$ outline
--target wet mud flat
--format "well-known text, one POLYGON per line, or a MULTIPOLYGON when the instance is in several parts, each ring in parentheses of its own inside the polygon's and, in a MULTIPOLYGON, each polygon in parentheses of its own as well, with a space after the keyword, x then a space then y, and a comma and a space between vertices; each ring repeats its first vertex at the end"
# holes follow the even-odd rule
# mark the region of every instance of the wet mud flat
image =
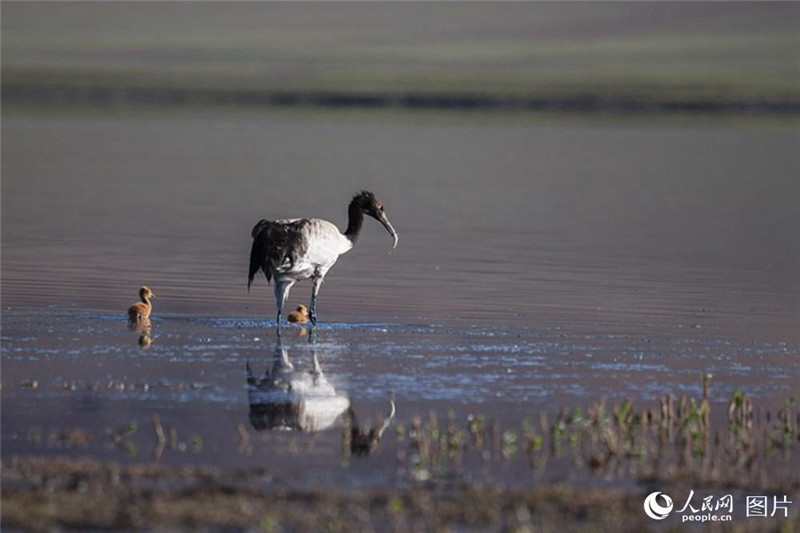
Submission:
POLYGON ((57 459, 25 458, 3 467, 3 530, 49 531, 53 528, 71 530, 162 530, 259 531, 436 531, 456 529, 467 531, 504 530, 557 530, 568 524, 572 530, 632 530, 646 527, 636 496, 617 489, 572 489, 564 487, 545 487, 528 490, 476 485, 427 484, 397 489, 375 488, 367 490, 264 488, 264 473, 258 470, 240 471, 228 473, 199 468, 178 469, 144 465, 129 466, 93 461, 73 461, 57 459))
POLYGON ((312 531, 324 524, 332 531, 487 530, 641 531, 656 527, 642 512, 643 498, 657 489, 682 500, 693 489, 698 498, 731 494, 736 498, 735 520, 721 530, 791 530, 798 525, 797 505, 787 516, 755 521, 743 517, 746 494, 770 494, 800 502, 800 473, 793 467, 800 438, 800 411, 796 405, 797 348, 792 342, 755 342, 710 336, 690 329, 682 336, 591 334, 519 326, 387 323, 332 323, 319 326, 313 335, 299 327, 284 328, 279 338, 271 321, 161 314, 154 317, 148 332, 130 330, 119 314, 65 309, 3 311, 2 529, 6 530, 227 530, 312 531), (289 380, 306 393, 289 395, 279 385, 289 380))
MULTIPOLYGON (((782 494, 784 501, 795 502, 800 496, 800 479, 795 471, 787 476, 754 475, 748 465, 728 465, 727 474, 716 480, 704 479, 702 473, 684 469, 660 471, 670 474, 641 479, 637 485, 594 482, 541 483, 530 487, 471 481, 448 475, 387 487, 348 488, 324 485, 302 488, 277 482, 267 468, 223 469, 212 467, 171 467, 148 463, 122 464, 111 461, 34 456, 16 456, 2 465, 3 529, 7 531, 106 530, 307 531, 660 531, 665 528, 643 515, 642 502, 654 489, 680 495, 696 490, 702 495, 725 494, 743 501, 745 493, 782 494)), ((717 531, 796 531, 800 518, 796 507, 791 507, 791 514, 745 519, 740 508, 731 523, 715 524, 717 531)))
MULTIPOLYGON (((462 427, 453 416, 441 426, 432 413, 427 420, 414 415, 407 428, 400 423, 394 437, 383 444, 395 455, 395 478, 392 484, 301 483, 277 474, 274 466, 227 468, 219 466, 170 466, 159 464, 160 454, 145 462, 127 462, 16 453, 2 462, 3 529, 12 531, 93 530, 321 531, 659 531, 665 529, 644 516, 642 504, 648 493, 690 494, 672 524, 709 515, 714 501, 737 501, 721 515, 736 520, 714 525, 717 531, 795 531, 800 517, 797 507, 789 505, 800 498, 800 473, 792 466, 800 438, 800 417, 792 400, 776 414, 775 423, 765 422, 749 396, 734 394, 727 408, 727 429, 714 421, 706 380, 702 399, 662 397, 660 409, 643 411, 625 401, 608 410, 602 401, 587 410, 560 411, 549 426, 543 416, 541 433, 526 422, 518 432, 474 416, 462 427), (742 511, 740 503, 751 494, 772 495, 776 511, 779 493, 785 512, 754 519, 742 511), (525 470, 528 483, 509 482, 509 470, 525 470)), ((341 456, 327 464, 327 470, 344 469, 353 477, 362 474, 353 462, 377 460, 371 455, 378 447, 365 449, 352 446, 357 430, 346 423, 341 428, 341 456)), ((63 432, 55 439, 68 449, 81 446, 81 438, 63 432)), ((161 426, 154 418, 153 430, 157 437, 161 426)))
MULTIPOLYGON (((429 483, 398 488, 345 489, 322 487, 313 489, 263 488, 263 471, 254 470, 225 473, 201 468, 173 468, 148 465, 124 466, 109 462, 64 460, 55 458, 28 457, 3 466, 3 529, 7 531, 106 530, 307 531, 449 531, 639 531, 664 530, 643 515, 641 503, 648 491, 627 488, 566 485, 554 485, 525 488, 497 485, 429 483)), ((789 515, 717 525, 719 531, 794 531, 798 527, 798 512, 789 515)), ((788 497, 794 502, 800 492, 796 485, 788 497)), ((726 485, 722 490, 729 492, 738 490, 726 485)))

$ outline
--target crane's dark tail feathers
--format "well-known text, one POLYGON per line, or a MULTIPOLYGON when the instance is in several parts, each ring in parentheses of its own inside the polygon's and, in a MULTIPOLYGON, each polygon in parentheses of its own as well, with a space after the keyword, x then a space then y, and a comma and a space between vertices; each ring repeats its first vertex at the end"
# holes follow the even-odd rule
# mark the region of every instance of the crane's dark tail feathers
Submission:
POLYGON ((269 284, 279 266, 283 265, 288 258, 293 267, 294 261, 292 246, 292 224, 278 223, 262 219, 253 228, 251 233, 253 240, 250 257, 250 262, 248 278, 248 291, 258 270, 263 271, 269 284))
POLYGON ((265 219, 261 219, 253 228, 251 233, 253 240, 250 256, 250 260, 248 278, 248 290, 249 290, 255 276, 260 270, 264 272, 268 282, 270 282, 274 272, 275 264, 274 257, 280 234, 280 227, 265 219))

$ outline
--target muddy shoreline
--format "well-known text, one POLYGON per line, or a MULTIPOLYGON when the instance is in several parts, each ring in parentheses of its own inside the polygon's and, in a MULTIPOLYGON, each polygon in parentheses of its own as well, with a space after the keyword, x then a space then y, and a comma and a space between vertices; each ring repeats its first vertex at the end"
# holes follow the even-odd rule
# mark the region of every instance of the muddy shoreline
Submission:
POLYGON ((512 95, 469 93, 406 92, 392 93, 317 90, 303 91, 190 88, 159 86, 120 86, 24 83, 3 83, 2 96, 5 103, 51 105, 155 105, 172 107, 193 105, 234 106, 250 106, 270 108, 375 109, 462 111, 520 111, 556 113, 641 115, 670 114, 726 115, 735 114, 792 117, 800 116, 800 103, 793 100, 766 99, 672 98, 630 94, 605 94, 590 92, 559 95, 512 95))
POLYGON ((632 530, 647 526, 640 514, 637 494, 614 489, 576 489, 557 487, 543 487, 528 490, 476 485, 430 483, 396 489, 383 488, 367 490, 263 488, 265 472, 255 469, 225 473, 194 467, 179 469, 144 465, 126 466, 103 462, 25 457, 3 466, 3 530, 36 531, 104 529, 109 530, 183 530, 200 528, 210 531, 230 530, 305 531, 319 530, 324 523, 329 531, 436 531, 451 528, 469 531, 479 531, 541 527, 545 530, 554 530, 567 523, 580 530, 632 530))
MULTIPOLYGON (((648 531, 658 529, 642 512, 641 502, 651 487, 636 489, 601 486, 552 485, 521 488, 442 481, 421 483, 397 488, 347 489, 324 487, 304 489, 271 486, 265 469, 227 471, 197 467, 175 468, 151 465, 121 465, 111 462, 28 456, 16 457, 2 466, 3 530, 8 531, 99 530, 127 530, 284 531, 317 531, 324 526, 329 531, 564 531, 648 531)), ((792 531, 798 524, 796 507, 790 516, 746 522, 747 531, 792 531)), ((660 490, 680 490, 687 480, 675 480, 670 484, 658 484, 660 490)), ((745 523, 741 520, 721 527, 725 531, 739 531, 745 523)), ((800 486, 784 487, 795 500, 799 495, 800 486)), ((735 491, 737 487, 723 484, 720 489, 735 491)))
MULTIPOLYGON (((660 408, 641 410, 627 401, 609 407, 602 401, 585 410, 561 410, 551 419, 542 415, 539 428, 526 421, 519 430, 503 427, 494 420, 471 416, 463 428, 452 418, 441 422, 433 415, 398 421, 391 435, 366 451, 353 446, 358 426, 341 427, 341 454, 327 469, 359 470, 377 468, 372 453, 383 447, 391 453, 396 471, 392 481, 347 486, 331 481, 319 472, 280 472, 279 464, 263 455, 258 466, 232 467, 205 464, 206 457, 184 465, 162 464, 162 453, 173 446, 159 417, 153 416, 153 432, 159 446, 148 463, 139 458, 132 462, 93 458, 81 452, 93 435, 81 430, 61 431, 45 437, 53 453, 6 453, 2 465, 2 524, 4 531, 165 530, 244 531, 564 531, 641 531, 660 530, 643 512, 642 503, 647 495, 659 490, 674 496, 698 493, 698 502, 729 497, 740 502, 727 513, 732 523, 720 525, 720 531, 793 531, 800 520, 800 506, 787 504, 786 513, 756 521, 741 512, 746 495, 772 495, 790 502, 800 501, 800 475, 789 466, 799 438, 800 417, 792 397, 778 413, 764 412, 746 395, 734 394, 726 410, 727 428, 715 422, 705 380, 703 399, 663 397, 660 408), (524 470, 527 481, 500 481, 489 474, 490 470, 524 470), (570 465, 560 473, 547 465, 559 463, 570 465)), ((250 432, 241 427, 240 452, 253 455, 250 432)), ((671 516, 668 526, 697 515, 698 510, 671 516)), ((119 447, 128 435, 117 431, 106 438, 119 447)), ((303 447, 301 438, 293 446, 303 447)))

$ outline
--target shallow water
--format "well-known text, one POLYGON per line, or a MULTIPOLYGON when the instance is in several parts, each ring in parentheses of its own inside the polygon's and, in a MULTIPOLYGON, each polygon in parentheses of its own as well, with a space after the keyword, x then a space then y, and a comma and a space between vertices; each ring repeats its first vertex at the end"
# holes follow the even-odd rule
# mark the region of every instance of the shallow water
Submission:
MULTIPOLYGON (((50 114, 15 111, 3 117, 2 246, 2 455, 33 451, 232 466, 264 466, 285 479, 378 484, 393 483, 399 445, 391 435, 367 463, 342 459, 341 412, 330 429, 316 432, 257 431, 251 415, 246 365, 260 378, 283 348, 306 384, 315 354, 329 386, 355 409, 361 421, 385 417, 392 396, 398 409, 390 433, 416 415, 487 416, 507 426, 560 408, 585 407, 603 397, 654 406, 662 394, 701 396, 700 376, 713 374, 712 400, 720 406, 739 388, 772 409, 798 393, 800 324, 800 192, 797 132, 788 128, 738 125, 564 125, 472 116, 461 119, 432 116, 197 113, 50 114), (279 347, 273 325, 274 301, 262 279, 247 295, 246 276, 250 227, 261 217, 320 216, 344 226, 347 199, 362 187, 381 195, 401 240, 390 256, 391 240, 380 225, 367 220, 359 245, 332 269, 321 292, 315 343, 295 328, 285 330, 279 347), (142 349, 123 314, 144 282, 156 291, 151 347, 142 349), (176 433, 159 453, 151 422, 153 413, 176 433), (66 439, 58 432, 85 430, 88 442, 66 439)), ((297 284, 290 305, 307 301, 310 286, 297 284)), ((520 472, 502 468, 493 475, 512 482, 520 472)))
MULTIPOLYGON (((580 335, 517 329, 389 323, 331 323, 319 327, 310 340, 307 330, 285 327, 279 339, 271 323, 251 319, 162 316, 151 323, 152 344, 145 349, 138 344, 139 333, 129 330, 124 319, 115 314, 63 311, 6 311, 3 328, 3 457, 24 453, 91 455, 119 461, 140 460, 179 464, 266 467, 277 482, 312 483, 325 481, 355 485, 397 484, 397 453, 407 446, 395 437, 396 426, 408 425, 414 415, 452 417, 462 427, 470 415, 486 417, 509 429, 561 408, 585 408, 602 397, 612 403, 631 398, 638 406, 657 407, 657 398, 667 394, 702 397, 701 374, 713 374, 712 400, 722 414, 733 389, 744 388, 765 408, 776 409, 797 390, 794 378, 800 371, 796 346, 789 343, 737 343, 686 336, 682 339, 620 335, 580 335), (366 461, 347 462, 341 431, 350 405, 361 423, 377 424, 389 413, 390 397, 398 410, 381 447, 366 461), (257 383, 285 355, 293 370, 273 377, 271 384, 291 382, 294 392, 248 386, 248 367, 257 383), (174 433, 160 451, 152 423, 153 414, 174 433), (300 414, 285 415, 287 401, 299 406, 300 414), (90 437, 76 440, 67 435, 77 431, 90 437), (321 373, 312 373, 315 356, 321 373)), ((508 482, 533 482, 525 471, 504 466, 487 473, 466 469, 467 474, 508 482)))
MULTIPOLYGON (((261 217, 319 216, 344 227, 349 196, 365 187, 380 195, 400 236, 399 248, 388 257, 391 240, 380 225, 368 220, 358 246, 332 269, 319 302, 322 319, 347 320, 507 322, 620 332, 653 326, 673 331, 700 325, 724 336, 743 332, 754 339, 798 340, 800 248, 798 136, 791 128, 728 126, 557 125, 472 117, 461 120, 445 118, 293 114, 151 113, 116 115, 5 114, 3 122, 2 273, 4 306, 54 305, 113 310, 125 309, 143 282, 160 294, 156 311, 224 316, 273 317, 275 302, 263 282, 248 296, 245 281, 251 227, 261 217)), ((291 303, 307 301, 311 288, 298 284, 291 303)))

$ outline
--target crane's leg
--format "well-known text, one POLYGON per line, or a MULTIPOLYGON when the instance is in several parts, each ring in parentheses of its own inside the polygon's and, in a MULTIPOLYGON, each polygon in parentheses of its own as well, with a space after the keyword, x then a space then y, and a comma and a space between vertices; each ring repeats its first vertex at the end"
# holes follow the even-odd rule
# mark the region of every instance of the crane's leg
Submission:
POLYGON ((312 295, 310 305, 309 314, 309 318, 313 325, 317 325, 316 311, 317 297, 323 280, 323 276, 313 277, 313 282, 312 295))
POLYGON ((295 282, 291 280, 289 281, 281 281, 276 279, 274 283, 274 291, 277 309, 277 315, 276 324, 278 329, 280 330, 281 324, 282 310, 288 298, 290 290, 295 282))

